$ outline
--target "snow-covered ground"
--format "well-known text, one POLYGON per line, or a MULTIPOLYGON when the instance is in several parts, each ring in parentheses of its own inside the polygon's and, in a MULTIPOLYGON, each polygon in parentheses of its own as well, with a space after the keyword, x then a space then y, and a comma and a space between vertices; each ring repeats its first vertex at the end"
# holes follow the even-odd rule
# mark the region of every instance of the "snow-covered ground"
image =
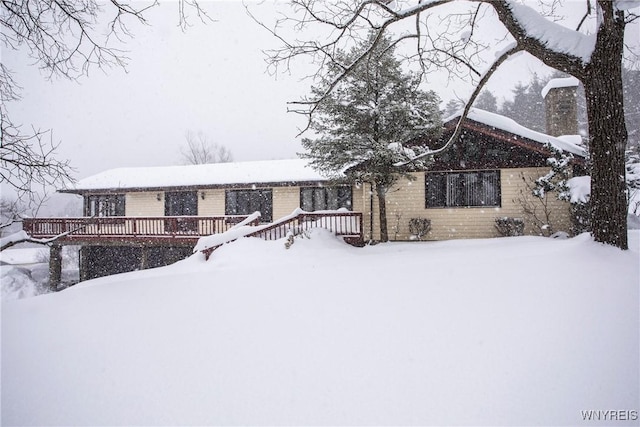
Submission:
POLYGON ((48 263, 49 252, 47 247, 38 247, 36 248, 13 248, 0 251, 0 271, 1 291, 0 298, 4 301, 16 299, 33 297, 48 291, 48 276, 49 272, 48 263))
MULTIPOLYGON (((0 251, 0 297, 2 301, 6 301, 33 297, 49 292, 49 250, 47 246, 39 246, 33 247, 12 248, 0 251)), ((62 286, 67 286, 79 282, 78 253, 78 248, 74 246, 65 246, 62 253, 63 257, 62 286)))
POLYGON ((269 242, 247 237, 217 249, 207 263, 200 254, 172 266, 97 279, 54 294, 2 303, 2 425, 280 425, 284 424, 363 425, 455 424, 474 425, 611 425, 612 410, 617 411, 615 425, 639 424, 639 231, 630 231, 632 250, 624 251, 594 243, 587 234, 566 240, 531 237, 417 243, 392 243, 362 248, 351 247, 316 229, 309 238, 298 238, 288 250, 282 241, 269 242), (588 415, 602 421, 582 421, 588 415))

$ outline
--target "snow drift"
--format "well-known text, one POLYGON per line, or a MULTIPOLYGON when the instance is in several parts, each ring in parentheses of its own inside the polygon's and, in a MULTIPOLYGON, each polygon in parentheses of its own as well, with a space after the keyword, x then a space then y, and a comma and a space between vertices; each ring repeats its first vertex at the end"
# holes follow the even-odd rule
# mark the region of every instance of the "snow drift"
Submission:
MULTIPOLYGON (((217 249, 207 263, 200 254, 168 267, 97 279, 54 294, 2 304, 2 423, 8 425, 249 425, 317 424, 332 425, 487 424, 580 424, 585 410, 637 410, 639 400, 638 234, 631 235, 634 249, 625 252, 593 242, 586 234, 566 241, 532 237, 428 243, 392 243, 357 249, 344 244, 325 232, 316 231, 307 238, 298 238, 288 250, 283 242, 244 238, 217 249)), ((630 420, 615 425, 638 423, 630 420)))

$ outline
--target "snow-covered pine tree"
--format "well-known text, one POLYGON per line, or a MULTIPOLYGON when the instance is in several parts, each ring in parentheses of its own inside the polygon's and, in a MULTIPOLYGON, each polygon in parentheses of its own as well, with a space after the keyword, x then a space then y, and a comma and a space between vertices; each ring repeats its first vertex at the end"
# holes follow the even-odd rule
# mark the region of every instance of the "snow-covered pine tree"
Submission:
POLYGON ((545 143, 545 149, 551 153, 547 159, 547 163, 551 168, 548 174, 536 180, 536 187, 533 192, 533 195, 539 198, 544 198, 548 192, 557 191, 557 197, 561 200, 569 200, 570 196, 567 182, 571 177, 570 164, 573 157, 572 153, 565 152, 549 143, 545 143))
POLYGON ((547 162, 551 168, 548 174, 537 179, 533 195, 542 200, 546 197, 548 192, 556 192, 558 199, 566 201, 570 203, 571 221, 571 234, 576 235, 585 232, 591 231, 591 225, 589 213, 590 208, 588 200, 580 200, 572 198, 569 183, 568 183, 572 176, 571 167, 572 154, 563 151, 548 143, 544 147, 551 153, 547 160, 547 162))
MULTIPOLYGON (((322 101, 318 103, 310 127, 319 137, 303 139, 302 144, 306 152, 299 155, 310 160, 313 167, 331 177, 346 176, 346 180, 353 183, 370 183, 379 201, 380 241, 389 241, 386 214, 386 193, 400 177, 409 177, 409 171, 425 169, 428 159, 406 163, 417 155, 427 151, 427 141, 436 139, 441 132, 442 122, 439 108, 440 98, 433 92, 420 89, 421 79, 416 75, 402 70, 400 62, 394 55, 394 46, 385 38, 352 72, 327 94, 330 83, 335 75, 343 71, 339 69, 329 70, 327 77, 322 83, 312 89, 314 99, 322 97, 322 101)), ((353 64, 373 41, 372 37, 347 53, 337 52, 340 64, 353 64)))

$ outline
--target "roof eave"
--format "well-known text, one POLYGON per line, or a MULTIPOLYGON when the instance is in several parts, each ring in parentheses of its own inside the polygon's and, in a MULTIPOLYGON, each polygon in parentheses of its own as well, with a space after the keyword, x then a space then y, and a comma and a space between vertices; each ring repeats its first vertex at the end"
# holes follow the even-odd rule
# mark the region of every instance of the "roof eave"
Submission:
POLYGON ((270 182, 237 183, 221 184, 206 184, 194 185, 142 187, 122 187, 78 189, 66 189, 58 190, 59 193, 77 194, 81 195, 90 193, 93 194, 111 194, 133 192, 155 192, 178 191, 198 191, 216 189, 238 189, 242 188, 289 187, 314 186, 329 182, 331 179, 318 179, 316 180, 292 181, 270 182))
MULTIPOLYGON (((509 131, 468 118, 462 124, 463 128, 482 133, 491 136, 500 140, 541 154, 548 155, 550 154, 541 142, 513 133, 509 131)), ((574 156, 573 163, 585 164, 586 156, 576 153, 570 153, 574 156)), ((443 124, 445 128, 450 129, 456 126, 460 117, 458 116, 443 124)))

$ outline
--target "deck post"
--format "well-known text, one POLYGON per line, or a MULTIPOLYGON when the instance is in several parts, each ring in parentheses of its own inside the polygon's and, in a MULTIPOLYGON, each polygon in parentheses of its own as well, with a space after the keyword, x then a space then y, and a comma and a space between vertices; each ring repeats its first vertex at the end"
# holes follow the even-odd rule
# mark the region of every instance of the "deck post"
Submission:
POLYGON ((62 268, 62 245, 56 244, 52 244, 50 247, 49 272, 49 284, 50 290, 54 292, 58 290, 58 286, 59 286, 61 282, 62 268))
POLYGON ((89 265, 88 260, 89 258, 88 254, 89 250, 90 250, 88 246, 83 245, 80 249, 79 254, 79 264, 80 282, 85 281, 89 279, 89 265))
POLYGON ((141 249, 141 253, 140 270, 145 270, 149 268, 149 247, 147 246, 142 246, 141 249))

